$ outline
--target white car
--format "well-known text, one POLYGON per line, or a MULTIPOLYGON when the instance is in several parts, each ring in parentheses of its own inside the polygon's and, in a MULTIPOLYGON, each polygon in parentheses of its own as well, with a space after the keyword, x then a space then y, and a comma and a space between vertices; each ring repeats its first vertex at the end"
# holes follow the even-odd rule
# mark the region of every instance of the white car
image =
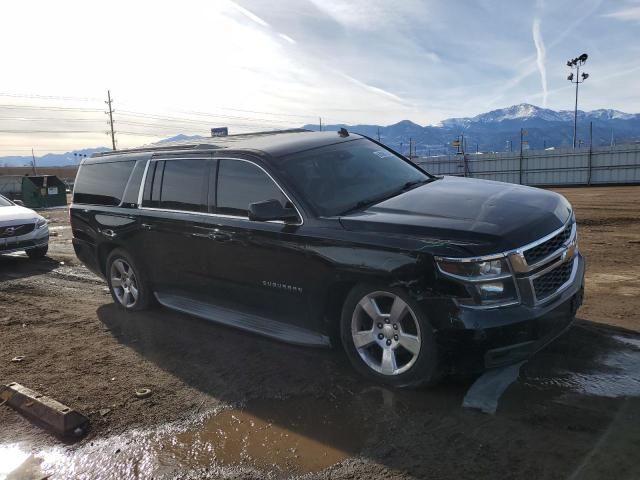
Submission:
POLYGON ((25 251, 30 258, 41 258, 45 256, 48 250, 49 232, 47 220, 32 210, 18 204, 19 201, 13 202, 0 194, 0 254, 11 253, 21 251, 25 251))

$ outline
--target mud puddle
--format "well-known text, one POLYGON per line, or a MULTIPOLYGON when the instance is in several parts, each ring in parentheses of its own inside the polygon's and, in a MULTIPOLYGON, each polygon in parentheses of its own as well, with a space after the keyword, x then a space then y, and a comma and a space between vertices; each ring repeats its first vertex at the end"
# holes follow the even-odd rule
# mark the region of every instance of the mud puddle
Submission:
POLYGON ((322 470, 360 451, 364 438, 362 428, 353 411, 326 400, 297 399, 291 400, 265 400, 252 404, 248 410, 227 410, 206 420, 199 428, 177 434, 162 446, 158 459, 159 464, 173 466, 195 465, 206 466, 213 462, 220 465, 251 464, 262 470, 277 470, 293 473, 304 473, 322 470))
MULTIPOLYGON (((134 431, 124 435, 96 441, 80 447, 56 448, 35 453, 29 460, 37 463, 42 472, 56 478, 116 478, 120 479, 170 477, 177 472, 205 472, 223 475, 227 472, 250 471, 266 472, 271 476, 286 476, 320 471, 360 452, 367 437, 366 422, 362 421, 360 410, 354 402, 337 402, 327 399, 297 397, 288 399, 267 399, 250 402, 242 408, 225 409, 187 427, 166 426, 154 431, 134 431)), ((17 446, 5 446, 15 451, 17 446)))
POLYGON ((587 363, 581 368, 573 368, 569 361, 566 365, 559 365, 545 372, 538 368, 528 374, 524 380, 525 385, 540 389, 557 389, 566 390, 580 394, 614 398, 619 397, 640 397, 640 338, 627 336, 608 335, 609 348, 603 351, 597 352, 591 363, 587 363))

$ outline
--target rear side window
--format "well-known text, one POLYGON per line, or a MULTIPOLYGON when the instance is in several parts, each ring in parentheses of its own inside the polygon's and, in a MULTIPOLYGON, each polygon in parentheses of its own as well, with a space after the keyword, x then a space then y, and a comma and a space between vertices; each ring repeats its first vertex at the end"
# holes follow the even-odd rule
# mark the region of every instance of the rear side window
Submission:
POLYGON ((285 207, 287 203, 286 198, 278 187, 264 171, 252 163, 238 160, 226 160, 219 161, 219 166, 217 190, 217 213, 247 217, 250 203, 276 199, 285 207))
POLYGON ((85 164, 81 166, 74 187, 74 193, 73 202, 75 203, 114 206, 121 204, 123 193, 135 164, 134 160, 130 161, 121 161, 117 162, 85 164))
POLYGON ((207 212, 207 189, 209 174, 209 162, 205 160, 195 160, 177 160, 155 161, 150 163, 145 184, 145 189, 143 197, 143 206, 147 207, 186 211, 201 212, 207 212))

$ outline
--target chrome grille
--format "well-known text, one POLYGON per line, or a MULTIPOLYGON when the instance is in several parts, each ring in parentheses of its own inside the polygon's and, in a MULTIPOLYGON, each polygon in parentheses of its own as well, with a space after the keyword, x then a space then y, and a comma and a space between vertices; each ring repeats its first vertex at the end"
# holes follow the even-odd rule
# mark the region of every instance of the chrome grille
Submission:
POLYGON ((574 262, 572 261, 560 263, 560 265, 546 273, 536 278, 532 281, 536 297, 538 301, 545 299, 559 290, 563 285, 569 281, 573 270, 574 262))
POLYGON ((568 241, 571 236, 573 225, 571 221, 558 235, 524 252, 524 256, 528 265, 532 265, 543 259, 559 249, 568 241))
POLYGON ((0 227, 0 238, 14 237, 24 235, 33 231, 35 227, 35 223, 26 223, 28 224, 12 225, 0 227))

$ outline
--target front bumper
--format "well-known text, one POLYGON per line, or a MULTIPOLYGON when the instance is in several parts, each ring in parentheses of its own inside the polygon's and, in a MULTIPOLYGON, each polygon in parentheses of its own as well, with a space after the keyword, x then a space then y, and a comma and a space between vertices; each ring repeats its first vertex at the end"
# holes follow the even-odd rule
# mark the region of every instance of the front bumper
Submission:
POLYGON ((583 257, 577 253, 577 268, 570 285, 557 296, 548 302, 534 306, 523 304, 489 310, 477 310, 462 308, 457 309, 452 323, 452 328, 441 329, 438 333, 439 341, 449 359, 453 371, 477 371, 519 362, 528 358, 564 332, 570 326, 583 299, 585 263, 583 257))
POLYGON ((23 251, 47 246, 49 242, 49 231, 48 227, 43 227, 45 228, 35 230, 28 234, 16 237, 0 238, 0 254, 5 254, 23 251))

